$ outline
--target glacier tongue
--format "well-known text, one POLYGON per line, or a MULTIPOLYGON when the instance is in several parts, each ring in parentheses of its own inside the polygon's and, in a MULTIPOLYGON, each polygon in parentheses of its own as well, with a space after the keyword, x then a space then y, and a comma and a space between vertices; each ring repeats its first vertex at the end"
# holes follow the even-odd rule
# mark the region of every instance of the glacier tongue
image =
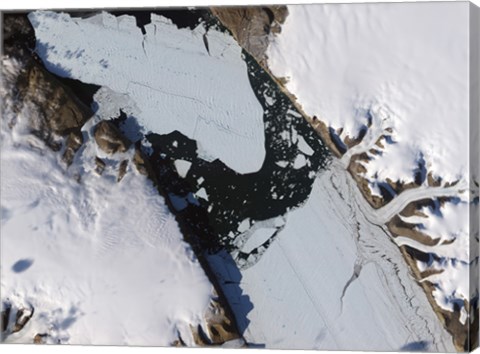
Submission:
POLYGON ((217 268, 224 281, 223 285, 225 292, 232 298, 233 310, 240 314, 248 310, 247 320, 239 326, 246 330, 244 336, 250 343, 263 343, 269 348, 315 348, 323 350, 406 350, 422 342, 422 350, 435 351, 454 351, 450 336, 442 326, 428 302, 421 287, 415 283, 399 250, 380 225, 372 224, 364 213, 364 200, 350 175, 337 162, 331 168, 318 176, 309 199, 305 205, 287 214, 286 225, 266 252, 249 267, 241 268, 241 276, 236 279, 228 265, 218 254, 209 259, 217 268), (241 294, 230 283, 240 281, 241 294), (248 309, 248 300, 255 305, 248 309))
POLYGON ((230 35, 211 29, 206 33, 202 23, 194 29, 179 29, 168 20, 160 16, 152 15, 151 23, 145 26, 146 35, 142 35, 140 28, 136 27, 134 18, 129 16, 116 17, 104 12, 88 19, 72 18, 67 14, 42 11, 29 13, 29 18, 35 30, 37 41, 37 52, 49 70, 59 75, 107 87, 120 94, 128 95, 138 108, 134 113, 146 130, 162 134, 166 134, 176 130, 197 141, 200 156, 208 161, 219 159, 239 173, 257 172, 265 159, 263 115, 263 109, 251 89, 241 48, 230 35))

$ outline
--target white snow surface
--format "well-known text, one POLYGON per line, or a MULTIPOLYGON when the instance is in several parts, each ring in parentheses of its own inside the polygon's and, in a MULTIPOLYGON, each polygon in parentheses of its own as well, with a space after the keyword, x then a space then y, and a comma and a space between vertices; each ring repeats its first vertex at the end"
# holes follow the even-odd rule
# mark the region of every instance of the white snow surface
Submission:
POLYGON ((368 163, 368 176, 372 178, 412 181, 417 159, 424 153, 428 171, 450 182, 468 176, 469 63, 469 4, 465 2, 434 3, 288 5, 289 14, 280 34, 271 36, 271 43, 267 51, 269 67, 275 76, 288 78, 287 89, 297 97, 299 103, 308 115, 317 117, 333 128, 344 128, 341 138, 357 136, 360 128, 367 123, 366 117, 370 109, 386 111, 394 132, 393 137, 397 144, 388 145, 382 156, 378 156, 368 163))
POLYGON ((1 292, 3 301, 10 300, 16 308, 34 306, 34 316, 23 330, 6 338, 4 342, 31 343, 36 333, 48 333, 53 343, 120 345, 170 345, 180 335, 190 345, 194 345, 189 326, 204 325, 204 315, 212 296, 213 288, 190 247, 183 238, 175 219, 150 181, 138 173, 130 162, 125 177, 117 184, 116 180, 120 161, 133 155, 133 149, 124 154, 106 159, 107 167, 101 177, 94 172, 94 157, 99 153, 90 134, 92 122, 87 123, 82 132, 88 140, 68 170, 60 160, 60 154, 52 152, 43 143, 27 133, 23 125, 28 116, 36 113, 35 107, 24 107, 13 130, 7 128, 8 112, 0 119, 1 149, 1 292))
POLYGON ((212 29, 207 32, 201 23, 193 30, 179 29, 166 18, 152 14, 151 23, 145 26, 145 36, 136 25, 134 17, 125 15, 118 18, 105 12, 86 19, 71 18, 68 14, 44 11, 38 11, 28 14, 35 31, 37 42, 37 51, 48 69, 61 76, 68 77, 110 88, 118 95, 129 96, 128 108, 137 107, 133 112, 146 130, 161 134, 166 134, 176 130, 197 141, 199 155, 209 161, 219 158, 228 166, 240 173, 256 172, 261 168, 265 155, 264 140, 263 109, 252 91, 248 77, 246 64, 242 57, 241 48, 231 36, 212 29), (203 40, 208 41, 208 50, 203 40))

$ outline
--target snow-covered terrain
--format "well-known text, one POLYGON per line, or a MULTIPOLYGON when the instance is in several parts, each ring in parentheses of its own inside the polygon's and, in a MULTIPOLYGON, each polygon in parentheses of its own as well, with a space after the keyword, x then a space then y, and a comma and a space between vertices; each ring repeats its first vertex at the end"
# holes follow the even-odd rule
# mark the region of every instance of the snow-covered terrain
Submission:
POLYGON ((48 342, 79 344, 114 344, 171 345, 180 335, 187 344, 194 345, 189 325, 204 325, 204 316, 212 297, 213 288, 188 244, 185 243, 174 216, 169 212, 164 200, 148 179, 137 172, 133 164, 129 164, 125 177, 117 183, 118 165, 122 159, 131 157, 134 150, 108 157, 106 169, 100 177, 95 171, 95 156, 103 156, 91 136, 92 120, 83 127, 83 136, 88 139, 80 151, 71 167, 67 170, 60 157, 27 131, 26 123, 29 115, 36 115, 35 107, 24 107, 13 130, 7 127, 11 113, 4 107, 4 115, 0 121, 1 145, 1 285, 2 301, 9 301, 15 308, 34 307, 35 315, 21 332, 8 336, 4 342, 31 343, 36 334, 49 333, 48 342))
MULTIPOLYGON (((454 351, 450 335, 445 331, 428 303, 421 287, 415 283, 401 254, 386 234, 383 227, 372 223, 372 219, 376 212, 364 200, 351 177, 338 163, 334 163, 329 170, 323 173, 316 179, 310 198, 305 205, 289 213, 286 218, 286 226, 256 264, 241 271, 241 278, 218 256, 212 257, 211 261, 225 282, 224 290, 232 299, 234 311, 247 314, 248 321, 239 325, 246 327, 245 338, 252 343, 263 343, 269 348, 313 348, 325 350, 394 350, 454 351), (236 287, 230 284, 240 280, 241 294, 235 292, 236 287), (248 302, 254 304, 250 312, 248 302)), ((268 224, 264 229, 260 229, 268 233, 268 224)))
POLYGON ((434 243, 429 245, 400 234, 394 241, 399 245, 408 245, 430 256, 430 261, 417 261, 418 270, 434 272, 421 279, 435 284, 434 297, 441 309, 452 311, 460 305, 462 311, 461 322, 465 323, 464 301, 477 295, 477 290, 469 285, 469 266, 476 256, 469 251, 478 248, 478 241, 471 235, 469 210, 472 200, 468 189, 474 189, 470 174, 469 101, 469 3, 404 3, 400 4, 364 4, 288 6, 289 14, 280 34, 272 36, 268 52, 268 65, 274 75, 287 78, 286 88, 293 94, 307 115, 314 116, 339 133, 341 141, 355 138, 367 131, 361 143, 348 149, 340 161, 348 168, 352 155, 365 153, 369 160, 359 162, 367 170, 360 176, 368 180, 371 194, 380 196, 379 185, 386 185, 387 179, 405 184, 416 182, 420 187, 401 191, 386 207, 371 215, 381 225, 403 210, 399 206, 430 197, 437 207, 419 210, 424 216, 402 217, 402 221, 413 224, 415 230, 429 236, 434 243), (441 178, 440 185, 432 187, 427 180, 427 174, 441 178), (436 197, 455 197, 440 204, 436 197), (458 182, 452 189, 444 182, 458 182))
POLYGON ((308 115, 317 117, 333 128, 344 128, 341 137, 356 137, 373 109, 380 109, 390 118, 396 143, 388 146, 381 156, 376 156, 368 165, 368 178, 383 180, 387 178, 411 182, 420 154, 424 155, 428 171, 448 181, 455 181, 468 175, 468 108, 469 3, 438 3, 298 5, 288 6, 289 14, 280 34, 272 37, 268 52, 268 65, 276 77, 287 77, 286 88, 297 97, 299 103, 308 115))
POLYGON ((179 29, 166 18, 152 14, 151 23, 145 26, 144 36, 132 16, 116 17, 105 12, 86 19, 72 18, 67 14, 40 11, 29 14, 29 18, 35 30, 38 52, 48 69, 56 74, 107 87, 126 98, 123 109, 135 115, 147 131, 163 134, 176 130, 197 141, 200 156, 209 161, 218 158, 231 168, 241 173, 255 172, 262 166, 265 156, 263 122, 263 111, 250 86, 245 63, 242 58, 241 48, 232 37, 214 29, 207 31, 202 24, 194 29, 179 29))

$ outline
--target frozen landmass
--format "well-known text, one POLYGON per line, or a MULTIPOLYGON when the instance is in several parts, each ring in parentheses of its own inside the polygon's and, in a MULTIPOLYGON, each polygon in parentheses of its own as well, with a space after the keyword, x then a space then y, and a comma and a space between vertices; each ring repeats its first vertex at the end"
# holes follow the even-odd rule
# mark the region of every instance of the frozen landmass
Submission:
POLYGON ((379 107, 390 120, 394 143, 368 162, 367 176, 371 179, 411 182, 419 159, 423 153, 427 168, 434 175, 452 182, 465 177, 468 173, 468 108, 469 3, 424 4, 367 4, 288 6, 289 13, 280 34, 272 36, 268 52, 268 65, 274 75, 287 80, 286 87, 296 97, 307 115, 314 116, 336 130, 341 130, 340 137, 354 139, 368 123, 370 112, 379 107))
MULTIPOLYGON (((190 247, 185 242, 176 221, 151 181, 136 171, 132 164, 128 165, 125 176, 117 184, 118 166, 122 160, 132 158, 133 149, 106 157, 96 145, 92 135, 91 122, 85 125, 82 132, 85 141, 68 170, 58 154, 47 148, 42 141, 29 133, 30 115, 37 115, 39 108, 31 104, 24 106, 20 112, 13 113, 4 88, 2 93, 4 107, 0 123, 1 145, 1 276, 2 311, 8 307, 36 312, 23 329, 4 338, 6 343, 32 343, 34 338, 50 343, 93 344, 114 344, 171 345, 180 338, 188 345, 195 345, 190 326, 205 326, 205 316, 213 296, 213 288, 190 247), (99 154, 105 161, 100 176, 96 160, 99 154)), ((1 65, 12 73, 16 66, 4 59, 1 65)))
POLYGON ((58 75, 108 87, 116 93, 126 96, 124 109, 133 108, 135 115, 146 130, 161 134, 166 134, 176 130, 197 141, 200 156, 209 161, 219 158, 228 166, 240 173, 255 172, 261 168, 265 156, 263 122, 263 111, 250 86, 241 48, 230 35, 211 29, 207 32, 202 24, 193 30, 179 29, 166 18, 152 14, 151 23, 145 26, 145 36, 132 16, 115 16, 104 12, 86 19, 73 18, 63 13, 39 11, 29 15, 37 40, 37 51, 48 69, 58 75))

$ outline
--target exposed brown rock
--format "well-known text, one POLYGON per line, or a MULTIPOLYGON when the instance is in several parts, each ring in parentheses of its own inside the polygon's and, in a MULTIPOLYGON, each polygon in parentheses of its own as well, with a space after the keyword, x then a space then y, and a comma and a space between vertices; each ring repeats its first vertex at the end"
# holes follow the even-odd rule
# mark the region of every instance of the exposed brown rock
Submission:
POLYGON ((22 308, 17 311, 16 315, 16 319, 12 330, 11 333, 16 333, 22 330, 28 322, 32 317, 34 313, 34 309, 32 308, 22 308))
MULTIPOLYGON (((219 346, 229 341, 240 339, 243 339, 239 333, 233 318, 229 311, 226 309, 225 299, 220 297, 212 298, 205 315, 206 331, 201 325, 195 326, 190 325, 191 334, 195 345, 204 347, 205 346, 219 346)), ((179 333, 178 339, 173 342, 171 346, 186 346, 179 333)), ((217 295, 214 290, 214 295, 217 295)))
POLYGON ((106 165, 104 161, 98 157, 95 157, 95 165, 96 163, 95 171, 100 175, 102 175, 105 169, 106 165))
POLYGON ((148 177, 156 184, 156 177, 152 167, 148 158, 144 154, 138 146, 135 150, 135 153, 133 158, 133 162, 137 169, 139 173, 140 173, 148 177))
POLYGON ((322 139, 322 140, 327 146, 332 153, 338 158, 339 158, 344 154, 340 151, 340 147, 337 146, 334 141, 328 127, 324 122, 320 120, 315 116, 311 117, 307 116, 304 116, 308 122, 322 139))
POLYGON ((196 328, 190 325, 190 327, 194 342, 197 346, 208 346, 212 344, 200 325, 199 324, 196 328))
POLYGON ((445 186, 445 188, 451 187, 457 185, 460 181, 458 180, 454 180, 456 181, 446 182, 444 186, 445 186))
POLYGON ((45 140, 53 133, 64 136, 75 130, 80 129, 91 116, 93 112, 74 96, 72 92, 51 74, 35 61, 32 61, 29 67, 27 77, 28 83, 22 93, 23 101, 32 103, 37 107, 38 115, 32 115, 30 123, 32 129, 45 140))
POLYGON ((210 304, 208 312, 206 316, 207 328, 208 334, 212 343, 215 344, 222 344, 228 341, 241 338, 240 337, 235 326, 233 318, 230 318, 224 308, 218 300, 212 300, 210 304))
POLYGON ((46 339, 48 338, 48 334, 44 333, 40 334, 38 333, 34 336, 33 343, 36 344, 46 344, 46 339))
POLYGON ((120 163, 119 168, 119 170, 118 175, 117 182, 120 182, 123 178, 125 175, 127 171, 128 164, 128 160, 124 160, 120 163))
POLYGON ((74 156, 83 143, 83 136, 80 130, 76 130, 71 132, 70 133, 67 138, 65 144, 65 150, 62 159, 67 165, 68 167, 73 161, 74 156))
POLYGON ((350 163, 347 169, 350 173, 353 178, 356 182, 359 189, 364 197, 373 208, 377 209, 381 207, 385 204, 385 199, 376 195, 372 195, 369 184, 367 179, 363 178, 362 175, 366 172, 366 168, 360 163, 361 161, 365 162, 368 161, 368 157, 364 154, 352 156, 350 163))
POLYGON ((401 236, 409 238, 427 246, 434 246, 439 243, 439 239, 434 239, 428 235, 414 228, 418 225, 408 223, 404 221, 398 216, 396 214, 387 224, 387 226, 394 237, 401 236))
POLYGON ((399 214, 405 217, 417 216, 426 218, 428 216, 422 212, 421 209, 425 206, 432 204, 434 202, 430 199, 422 199, 414 202, 409 203, 399 214))
POLYGON ((94 134, 95 140, 100 149, 109 154, 113 154, 119 152, 126 152, 131 144, 130 142, 116 126, 111 122, 105 120, 100 122, 95 126, 94 130, 94 134))
POLYGON ((382 141, 384 137, 383 136, 381 137, 376 141, 375 145, 382 149, 386 148, 385 147, 382 143, 382 141))
POLYGON ((386 181, 393 189, 397 194, 399 194, 406 190, 411 189, 418 187, 420 186, 413 181, 408 183, 399 180, 395 181, 394 181, 387 177, 386 181))
POLYGON ((347 135, 343 141, 344 143, 348 148, 349 149, 357 145, 361 142, 365 135, 366 130, 364 130, 360 132, 360 133, 357 137, 353 137, 353 138, 347 135))
POLYGON ((179 338, 172 342, 171 345, 173 347, 186 347, 186 345, 183 341, 183 340, 179 335, 179 338))
POLYGON ((281 29, 281 24, 283 24, 288 14, 287 6, 282 6, 270 5, 272 6, 226 7, 211 7, 212 12, 222 23, 226 27, 230 30, 240 46, 256 58, 257 61, 264 63, 266 59, 266 52, 268 45, 268 37, 270 33, 279 33, 281 29))

